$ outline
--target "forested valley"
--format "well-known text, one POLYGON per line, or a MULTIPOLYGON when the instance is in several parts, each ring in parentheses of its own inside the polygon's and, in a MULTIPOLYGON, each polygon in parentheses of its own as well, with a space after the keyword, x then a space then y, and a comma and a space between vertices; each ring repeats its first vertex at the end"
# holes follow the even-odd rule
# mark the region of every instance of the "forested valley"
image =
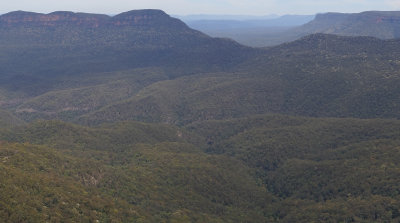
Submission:
POLYGON ((270 47, 252 48, 226 38, 213 38, 158 10, 133 10, 113 16, 86 13, 56 12, 45 14, 20 11, 0 15, 0 221, 7 222, 394 222, 400 221, 400 89, 400 41, 387 30, 397 30, 397 13, 386 13, 376 32, 387 31, 384 38, 367 34, 353 35, 357 28, 383 16, 379 12, 348 16, 320 15, 303 27, 304 35, 294 40, 270 47), (332 24, 353 24, 337 26, 337 32, 326 33, 322 27, 326 19, 332 24), (320 29, 315 32, 308 29, 317 25, 320 29), (345 26, 347 32, 338 32, 345 26))

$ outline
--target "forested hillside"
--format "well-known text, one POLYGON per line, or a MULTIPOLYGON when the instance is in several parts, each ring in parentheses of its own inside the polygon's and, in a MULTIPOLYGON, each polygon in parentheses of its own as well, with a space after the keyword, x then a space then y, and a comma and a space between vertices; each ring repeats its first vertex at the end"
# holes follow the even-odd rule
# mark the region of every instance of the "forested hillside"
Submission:
POLYGON ((84 220, 150 222, 235 222, 239 221, 252 222, 279 221, 287 222, 330 221, 396 221, 400 218, 397 185, 400 133, 400 123, 394 120, 322 119, 273 115, 259 115, 239 119, 200 122, 180 128, 168 125, 125 122, 91 128, 55 121, 41 121, 11 130, 3 130, 0 135, 3 142, 1 146, 1 166, 4 170, 2 181, 4 186, 1 213, 11 221, 21 221, 25 219, 50 220, 84 220), (26 195, 31 199, 23 201, 25 206, 17 205, 26 195))
POLYGON ((313 34, 292 42, 264 49, 246 47, 230 40, 212 38, 187 26, 159 10, 136 10, 113 16, 66 12, 43 14, 18 11, 0 15, 0 219, 6 222, 394 222, 400 221, 399 163, 400 159, 400 104, 399 99, 400 41, 361 36, 346 37, 328 34, 313 34))
POLYGON ((77 120, 90 124, 120 120, 133 120, 163 122, 182 124, 200 120, 221 119, 244 116, 253 114, 278 113, 318 117, 398 118, 400 109, 398 85, 400 67, 398 50, 400 42, 396 40, 383 40, 367 37, 344 37, 322 34, 315 34, 296 41, 265 50, 263 54, 255 57, 241 64, 235 72, 225 73, 217 73, 194 75, 155 83, 143 89, 137 94, 120 102, 116 102, 97 111, 86 114, 77 120))
POLYGON ((247 58, 249 53, 255 51, 228 40, 211 38, 197 31, 190 29, 182 22, 169 16, 160 10, 138 10, 124 13, 111 17, 104 15, 99 15, 63 12, 56 12, 48 14, 41 14, 25 12, 11 12, 0 17, 0 42, 1 86, 6 89, 30 95, 38 95, 46 91, 63 87, 60 80, 78 77, 85 77, 90 74, 125 70, 148 67, 162 67, 168 71, 168 77, 175 77, 194 72, 226 69, 247 58))

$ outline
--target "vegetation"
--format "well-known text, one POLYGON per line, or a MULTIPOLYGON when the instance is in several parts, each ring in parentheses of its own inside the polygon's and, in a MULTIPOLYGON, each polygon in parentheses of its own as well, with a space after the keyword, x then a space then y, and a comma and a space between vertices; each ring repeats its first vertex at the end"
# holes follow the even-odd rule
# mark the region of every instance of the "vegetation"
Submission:
POLYGON ((104 222, 114 221, 115 222, 130 219, 136 219, 137 215, 136 211, 128 208, 127 204, 116 200, 110 196, 100 193, 99 189, 92 187, 86 187, 82 184, 78 182, 85 178, 87 168, 91 166, 92 162, 88 161, 78 163, 76 159, 61 154, 54 150, 41 146, 35 146, 28 144, 13 144, 3 143, 0 147, 1 161, 0 165, 1 171, 1 200, 0 215, 3 222, 40 222, 49 221, 53 222, 64 221, 87 222, 98 220, 104 222))
POLYGON ((237 119, 199 122, 180 128, 163 124, 149 124, 133 122, 125 122, 91 128, 57 121, 41 121, 11 130, 1 132, 1 167, 5 168, 1 177, 5 187, 2 201, 8 203, 12 199, 18 204, 26 193, 34 193, 31 201, 26 201, 24 206, 5 206, 4 213, 10 213, 9 219, 23 219, 33 213, 39 221, 43 219, 103 219, 99 221, 186 222, 234 222, 238 221, 253 222, 278 221, 288 222, 327 221, 399 221, 399 196, 397 177, 400 171, 397 165, 400 158, 398 144, 400 140, 400 122, 393 120, 372 120, 294 117, 279 115, 259 115, 237 119), (43 209, 54 196, 58 199, 51 209, 43 209), (34 184, 39 188, 36 193, 30 191, 34 184), (31 179, 32 185, 25 182, 17 179, 31 179), (21 197, 8 197, 15 192, 21 197), (77 212, 67 213, 63 210, 76 210, 77 212), (46 194, 53 194, 50 200, 46 194), (23 193, 16 191, 25 188, 23 193))
POLYGON ((346 222, 397 221, 399 217, 399 196, 397 176, 400 170, 396 163, 400 159, 399 140, 400 122, 392 120, 323 119, 315 119, 277 115, 266 115, 226 121, 212 121, 194 124, 187 127, 190 131, 197 132, 203 136, 208 146, 205 151, 216 154, 227 155, 237 158, 256 171, 257 178, 262 180, 269 192, 280 199, 275 206, 274 218, 286 222, 306 222, 313 221, 346 222))
POLYGON ((400 118, 398 100, 400 92, 397 87, 399 83, 399 71, 398 54, 399 40, 384 41, 368 37, 343 37, 321 34, 316 34, 291 43, 268 49, 264 53, 239 65, 235 72, 211 73, 186 76, 170 80, 159 81, 144 88, 136 94, 126 99, 106 106, 98 110, 83 115, 77 119, 80 123, 93 124, 116 121, 131 120, 174 123, 180 125, 202 120, 222 119, 242 117, 255 114, 276 113, 317 117, 400 118))
POLYGON ((393 222, 400 221, 400 201, 398 184, 400 155, 399 88, 399 41, 360 37, 344 37, 322 34, 307 36, 297 41, 266 49, 255 49, 242 46, 229 40, 211 38, 156 10, 126 12, 115 17, 77 13, 57 12, 46 15, 22 12, 16 12, 0 16, 0 189, 0 219, 6 222, 393 222))
POLYGON ((11 113, 5 110, 0 110, 0 126, 2 126, 4 128, 9 128, 21 125, 25 124, 23 123, 25 122, 19 119, 11 113))
MULTIPOLYGON (((38 219, 59 219, 63 220, 74 219, 84 216, 91 220, 98 219, 102 221, 136 221, 140 222, 169 221, 184 222, 188 220, 218 222, 235 221, 239 219, 246 221, 262 221, 264 217, 264 206, 271 198, 264 187, 258 185, 251 174, 251 170, 236 159, 214 155, 207 155, 193 145, 186 142, 176 127, 138 123, 123 123, 93 129, 65 123, 44 121, 15 130, 12 136, 20 136, 9 140, 31 142, 44 146, 35 146, 28 144, 2 144, 2 158, 4 165, 13 165, 16 172, 2 176, 2 182, 14 181, 13 177, 23 180, 26 173, 30 176, 39 189, 35 203, 27 203, 28 208, 40 208, 45 205, 46 194, 49 193, 67 200, 69 205, 81 204, 85 199, 91 201, 86 206, 80 205, 80 215, 67 215, 63 213, 64 208, 72 209, 77 207, 64 207, 60 198, 58 198, 59 206, 54 207, 52 213, 39 214, 38 219), (55 192, 53 183, 49 183, 54 178, 61 178, 55 192), (97 196, 103 199, 90 199, 97 196), (74 197, 64 198, 67 194, 74 197), (57 218, 51 215, 59 213, 57 218), (92 216, 87 213, 98 213, 92 216), (52 178, 46 178, 49 174, 52 178)), ((17 214, 18 218, 31 215, 28 211, 19 210, 22 206, 15 207, 11 206, 8 211, 17 214)), ((23 198, 23 193, 20 197, 14 199, 17 205, 23 198)), ((3 133, 1 138, 6 139, 11 135, 3 133)), ((6 194, 12 194, 8 188, 2 191, 6 194)), ((12 198, 4 197, 3 201, 7 203, 12 198)), ((18 186, 29 187, 21 181, 18 186)))

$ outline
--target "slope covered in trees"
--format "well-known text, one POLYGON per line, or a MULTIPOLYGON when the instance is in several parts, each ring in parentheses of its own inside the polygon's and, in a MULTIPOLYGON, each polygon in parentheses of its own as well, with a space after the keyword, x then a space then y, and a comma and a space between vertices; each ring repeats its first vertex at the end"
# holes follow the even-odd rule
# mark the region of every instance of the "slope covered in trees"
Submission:
POLYGON ((0 57, 1 77, 0 86, 8 90, 21 91, 28 94, 38 95, 54 88, 59 89, 60 79, 67 77, 86 76, 86 74, 94 73, 126 70, 135 68, 152 67, 163 67, 169 71, 168 76, 173 77, 197 71, 226 69, 249 57, 255 51, 229 40, 211 38, 198 31, 192 30, 179 20, 173 18, 159 10, 137 10, 127 12, 111 17, 104 15, 100 15, 64 12, 56 12, 48 14, 43 14, 24 12, 11 12, 0 17, 0 57))
POLYGON ((5 48, 12 46, 12 41, 19 41, 32 34, 23 31, 28 26, 33 29, 36 36, 31 43, 18 43, 18 47, 40 46, 45 51, 14 48, 4 51, 2 78, 2 102, 5 108, 15 113, 18 117, 27 121, 39 118, 63 120, 89 124, 129 120, 183 124, 201 120, 232 118, 255 114, 278 113, 323 117, 394 118, 399 117, 397 84, 399 65, 397 48, 400 42, 396 40, 381 40, 369 37, 341 37, 333 35, 317 34, 305 37, 297 41, 264 50, 247 48, 228 40, 214 39, 191 29, 181 22, 161 12, 151 11, 133 11, 112 17, 86 14, 56 13, 58 19, 50 23, 41 22, 40 18, 52 18, 53 14, 43 15, 20 12, 2 16, 3 20, 0 30, 14 36, 7 38, 2 36, 5 48), (51 51, 65 45, 78 50, 51 51), (37 68, 18 64, 28 62, 37 68), (31 53, 41 54, 23 59, 31 53), (142 49, 149 50, 150 54, 142 53, 142 49), (54 34, 67 31, 69 35, 54 34), (143 16, 147 17, 145 22, 140 20, 143 16), (70 33, 76 33, 76 37, 70 37, 70 33), (85 43, 89 39, 95 39, 90 43, 85 43), (82 50, 89 52, 83 56, 82 50), (69 28, 77 31, 68 32, 69 28), (57 52, 63 54, 59 58, 57 52))
POLYGON ((17 197, 3 197, 2 202, 6 203, 11 202, 15 205, 2 206, 1 210, 12 215, 5 219, 28 219, 32 211, 38 219, 61 220, 80 219, 84 220, 150 222, 180 221, 223 222, 241 220, 263 221, 264 205, 272 198, 263 186, 258 185, 252 176, 252 170, 233 158, 204 153, 194 145, 187 142, 186 138, 196 141, 194 136, 190 137, 183 131, 172 126, 138 123, 122 123, 93 129, 61 122, 43 121, 18 128, 11 133, 7 131, 1 133, 1 139, 24 144, 5 143, 1 145, 1 164, 6 171, 1 177, 5 187, 2 193, 9 194, 17 193, 17 197), (30 196, 32 200, 25 201, 26 207, 16 205, 22 203, 25 196, 30 196), (30 185, 22 180, 29 175, 30 185), (25 188, 27 194, 17 192, 25 188), (52 209, 47 209, 47 200, 52 209), (29 144, 29 142, 42 145, 38 146, 29 144), (66 210, 74 212, 66 214, 66 210))
POLYGON ((131 97, 104 107, 96 111, 83 115, 78 121, 90 124, 126 120, 133 120, 182 124, 200 120, 221 119, 244 116, 253 114, 278 113, 318 117, 398 118, 400 109, 398 85, 399 85, 399 40, 390 40, 386 41, 368 37, 344 37, 322 34, 318 34, 305 37, 297 41, 281 45, 267 50, 262 54, 239 65, 235 72, 225 73, 211 73, 187 76, 171 80, 161 81, 148 86, 131 97))
POLYGON ((279 221, 285 222, 330 221, 396 221, 400 218, 398 196, 397 177, 400 173, 397 164, 399 158, 400 122, 392 120, 373 120, 295 117, 279 115, 260 115, 237 119, 198 122, 181 128, 165 125, 127 122, 92 128, 52 121, 41 121, 10 131, 3 130, 0 135, 3 142, 1 146, 1 165, 5 171, 1 178, 4 183, 4 202, 13 200, 1 210, 10 214, 9 219, 23 219, 32 214, 39 219, 81 219, 148 222, 188 221, 207 222, 247 221, 252 222, 279 221), (18 204, 25 195, 33 199, 26 201, 23 211, 18 204), (5 196, 9 191, 19 195, 13 198, 5 196))
POLYGON ((224 154, 235 157, 255 169, 258 178, 262 180, 270 193, 279 198, 274 210, 276 220, 280 219, 284 222, 308 222, 312 221, 331 222, 352 222, 395 221, 399 220, 399 192, 397 187, 399 170, 397 163, 400 157, 399 138, 400 123, 396 120, 321 119, 275 115, 263 115, 225 121, 214 121, 202 122, 190 125, 187 129, 203 135, 208 146, 205 151, 215 154, 224 154))
POLYGON ((113 17, 80 13, 58 12, 47 14, 15 12, 0 16, 0 107, 0 218, 8 222, 70 222, 272 222, 397 222, 400 217, 400 201, 398 185, 400 153, 399 90, 399 40, 379 40, 371 37, 343 37, 325 34, 314 34, 293 42, 266 49, 252 49, 228 40, 211 38, 158 10, 129 11, 113 17))

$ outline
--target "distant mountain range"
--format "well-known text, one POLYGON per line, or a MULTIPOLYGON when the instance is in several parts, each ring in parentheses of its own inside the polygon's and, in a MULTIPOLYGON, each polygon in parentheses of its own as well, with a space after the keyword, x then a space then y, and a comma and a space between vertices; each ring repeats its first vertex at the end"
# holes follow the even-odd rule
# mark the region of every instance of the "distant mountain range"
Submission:
POLYGON ((222 15, 202 14, 199 14, 195 15, 183 15, 185 16, 179 15, 173 15, 171 16, 179 19, 183 21, 190 21, 209 20, 233 20, 237 21, 252 20, 262 20, 275 19, 281 17, 278 15, 273 14, 261 16, 247 15, 222 15))
POLYGON ((349 36, 370 36, 382 39, 391 39, 400 37, 400 12, 380 11, 370 11, 359 13, 325 13, 314 16, 284 16, 276 19, 252 21, 187 21, 187 25, 200 30, 212 36, 219 37, 229 37, 243 44, 251 46, 266 46, 277 45, 285 42, 292 41, 307 35, 318 33, 322 33, 349 36))
POLYGON ((232 19, 218 19, 210 20, 212 19, 196 20, 182 20, 192 28, 202 31, 206 33, 213 31, 221 30, 240 29, 258 28, 267 27, 290 27, 302 25, 312 20, 315 17, 312 15, 284 15, 286 16, 281 16, 277 18, 256 18, 243 20, 237 19, 238 20, 232 19))
POLYGON ((293 27, 302 25, 312 20, 316 16, 312 15, 283 15, 285 16, 265 17, 200 17, 179 17, 192 28, 203 32, 213 37, 225 37, 230 38, 242 44, 250 46, 260 47, 273 44, 276 40, 267 37, 270 35, 276 35, 276 33, 280 33, 288 30, 293 27))

